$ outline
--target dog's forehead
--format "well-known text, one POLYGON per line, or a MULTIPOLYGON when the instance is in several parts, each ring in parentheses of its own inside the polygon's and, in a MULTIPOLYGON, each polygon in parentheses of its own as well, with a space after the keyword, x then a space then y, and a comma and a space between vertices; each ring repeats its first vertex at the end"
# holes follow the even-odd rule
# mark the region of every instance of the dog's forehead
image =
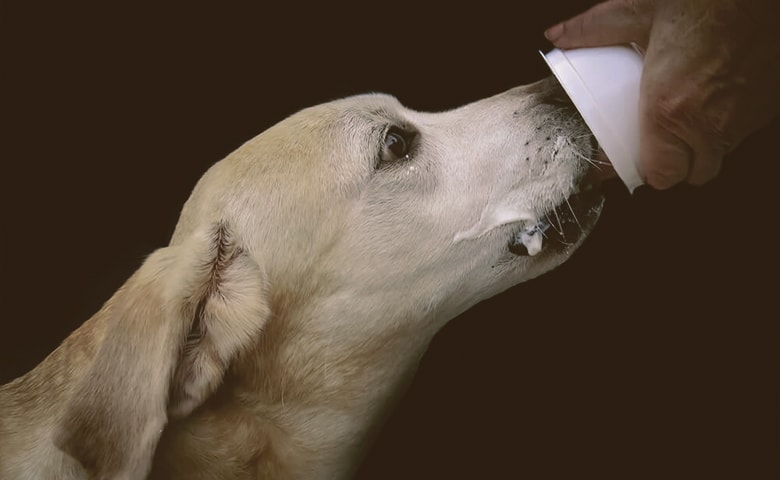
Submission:
POLYGON ((340 124, 350 127, 357 127, 364 126, 370 128, 408 123, 411 111, 403 106, 401 102, 393 96, 380 93, 373 93, 348 97, 334 102, 330 105, 334 107, 339 111, 340 124))
POLYGON ((370 93, 338 99, 303 109, 279 123, 260 136, 271 147, 283 147, 291 142, 299 146, 303 142, 320 145, 319 153, 326 151, 341 151, 349 145, 353 147, 365 147, 379 141, 388 127, 393 125, 402 126, 410 122, 412 112, 404 107, 395 97, 381 93, 370 93))
POLYGON ((365 158, 370 157, 378 150, 384 136, 392 125, 403 128, 413 123, 413 112, 402 105, 400 101, 393 96, 381 93, 371 93, 342 98, 305 109, 284 122, 283 137, 274 139, 285 144, 294 138, 297 145, 307 138, 309 143, 318 145, 318 148, 311 150, 312 158, 316 158, 321 165, 332 165, 334 162, 343 165, 348 158, 364 166, 370 166, 371 162, 364 162, 365 158))
POLYGON ((347 114, 356 115, 395 115, 405 109, 400 101, 394 96, 382 93, 370 93, 348 97, 336 101, 332 104, 342 107, 347 114))

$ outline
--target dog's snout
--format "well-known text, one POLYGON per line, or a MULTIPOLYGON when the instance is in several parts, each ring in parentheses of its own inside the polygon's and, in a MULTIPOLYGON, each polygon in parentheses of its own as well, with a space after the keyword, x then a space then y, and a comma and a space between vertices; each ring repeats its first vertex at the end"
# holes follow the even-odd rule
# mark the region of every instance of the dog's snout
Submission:
POLYGON ((550 77, 544 81, 546 87, 539 93, 540 102, 543 103, 559 106, 571 106, 573 105, 568 95, 558 81, 554 77, 550 77))
POLYGON ((529 85, 523 86, 515 90, 517 94, 525 96, 530 96, 536 104, 546 104, 556 106, 563 106, 570 107, 574 106, 563 88, 554 76, 551 76, 529 85))

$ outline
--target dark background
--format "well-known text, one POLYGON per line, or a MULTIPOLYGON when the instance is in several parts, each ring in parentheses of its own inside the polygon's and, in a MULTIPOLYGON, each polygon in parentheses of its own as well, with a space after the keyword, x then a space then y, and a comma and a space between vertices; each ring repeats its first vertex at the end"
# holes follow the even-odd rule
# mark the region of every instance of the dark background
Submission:
MULTIPOLYGON (((449 4, 437 8, 373 2, 351 6, 290 4, 284 9, 241 2, 129 4, 1 1, 2 101, 2 257, 0 381, 5 382, 29 370, 102 305, 151 251, 167 243, 181 207, 201 173, 240 144, 300 108, 350 94, 372 91, 390 92, 414 109, 435 111, 454 107, 548 75, 537 50, 550 48, 542 36, 544 28, 585 8, 588 2, 516 2, 511 6, 449 4)), ((640 191, 631 198, 619 183, 607 186, 608 204, 599 226, 580 251, 562 268, 483 303, 450 323, 435 339, 412 386, 371 450, 358 478, 631 478, 760 478, 768 465, 777 473, 778 426, 777 241, 776 237, 779 121, 748 140, 727 160, 720 178, 702 188, 681 187, 665 192, 640 191)))

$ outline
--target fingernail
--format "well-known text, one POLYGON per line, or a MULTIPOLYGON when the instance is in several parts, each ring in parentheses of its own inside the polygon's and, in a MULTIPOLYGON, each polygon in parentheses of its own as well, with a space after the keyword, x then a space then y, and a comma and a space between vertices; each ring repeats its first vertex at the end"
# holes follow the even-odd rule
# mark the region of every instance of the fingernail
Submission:
POLYGON ((562 22, 546 30, 544 34, 548 41, 554 43, 562 35, 564 28, 562 22))

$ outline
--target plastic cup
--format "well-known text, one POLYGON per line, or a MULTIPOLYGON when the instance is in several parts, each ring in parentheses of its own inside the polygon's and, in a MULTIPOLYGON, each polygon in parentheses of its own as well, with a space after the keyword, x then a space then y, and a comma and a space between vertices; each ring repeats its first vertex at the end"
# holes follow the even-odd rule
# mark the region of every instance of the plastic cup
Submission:
POLYGON ((606 154, 618 176, 631 192, 644 183, 638 171, 639 157, 639 88, 643 62, 641 54, 631 46, 610 46, 569 50, 554 49, 542 56, 568 95, 606 154))

